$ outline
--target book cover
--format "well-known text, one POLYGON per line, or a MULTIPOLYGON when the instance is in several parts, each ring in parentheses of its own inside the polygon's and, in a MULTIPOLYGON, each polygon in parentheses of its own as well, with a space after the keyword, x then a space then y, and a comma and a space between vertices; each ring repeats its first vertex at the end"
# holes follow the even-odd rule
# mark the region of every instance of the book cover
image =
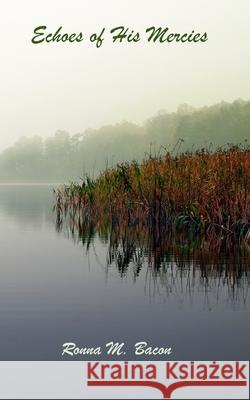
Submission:
POLYGON ((17 399, 152 399, 156 398, 189 399, 249 399, 250 311, 250 148, 250 4, 248 0, 163 0, 147 1, 95 0, 46 0, 39 2, 28 0, 1 1, 0 24, 1 40, 0 179, 0 398, 17 399))

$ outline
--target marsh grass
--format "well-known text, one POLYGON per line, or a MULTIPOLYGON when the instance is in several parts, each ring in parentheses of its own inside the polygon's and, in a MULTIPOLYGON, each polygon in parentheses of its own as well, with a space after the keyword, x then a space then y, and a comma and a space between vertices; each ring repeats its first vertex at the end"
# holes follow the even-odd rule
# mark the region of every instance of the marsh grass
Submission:
POLYGON ((74 220, 78 218, 82 230, 86 226, 100 227, 104 224, 132 226, 141 229, 145 226, 157 233, 165 229, 178 232, 186 231, 199 236, 203 236, 212 243, 227 236, 231 237, 238 241, 250 243, 250 151, 248 147, 233 146, 226 149, 219 149, 213 152, 204 149, 196 152, 187 152, 176 155, 166 152, 163 156, 149 154, 142 163, 134 162, 120 164, 105 170, 95 180, 87 176, 79 183, 72 183, 55 191, 57 220, 58 225, 68 212, 74 220))

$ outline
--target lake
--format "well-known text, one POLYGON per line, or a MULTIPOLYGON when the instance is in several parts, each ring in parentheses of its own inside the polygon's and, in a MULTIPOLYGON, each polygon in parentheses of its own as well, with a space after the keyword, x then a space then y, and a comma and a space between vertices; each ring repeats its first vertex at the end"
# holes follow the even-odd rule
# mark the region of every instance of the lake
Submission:
POLYGON ((152 346, 173 347, 171 359, 188 360, 248 360, 250 351, 250 302, 249 289, 250 279, 249 250, 232 249, 231 253, 219 253, 190 249, 190 245, 177 242, 162 246, 144 232, 134 233, 127 230, 113 232, 111 236, 107 232, 97 231, 93 228, 85 232, 67 221, 58 227, 53 210, 54 199, 51 185, 0 185, 0 233, 1 241, 0 264, 0 348, 1 360, 69 360, 71 357, 61 357, 63 342, 74 342, 81 347, 101 346, 110 341, 125 341, 127 350, 126 359, 133 359, 133 345, 139 341, 146 341, 152 346))

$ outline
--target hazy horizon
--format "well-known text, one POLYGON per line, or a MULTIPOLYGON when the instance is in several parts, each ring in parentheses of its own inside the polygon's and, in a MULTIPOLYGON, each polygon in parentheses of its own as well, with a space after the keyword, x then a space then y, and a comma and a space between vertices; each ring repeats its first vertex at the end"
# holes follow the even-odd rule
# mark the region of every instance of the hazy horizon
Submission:
MULTIPOLYGON (((230 106, 236 102, 250 103, 250 99, 237 98, 230 102, 223 100, 222 99, 220 103, 206 104, 196 107, 191 104, 187 103, 183 103, 179 104, 176 108, 172 110, 168 110, 164 108, 160 109, 153 115, 148 115, 145 119, 141 121, 125 120, 116 120, 105 123, 107 124, 96 126, 89 126, 81 130, 74 132, 69 131, 63 128, 59 127, 53 132, 51 132, 45 135, 41 132, 40 134, 34 134, 18 136, 16 140, 8 144, 5 148, 1 149, 0 146, 0 153, 4 154, 4 151, 9 149, 16 145, 21 140, 25 138, 30 139, 37 137, 39 137, 45 140, 54 137, 58 133, 62 132, 69 134, 70 137, 74 137, 74 135, 80 134, 83 138, 85 133, 89 137, 92 133, 101 132, 101 130, 111 127, 113 128, 119 125, 132 124, 139 128, 144 128, 150 120, 153 120, 158 117, 169 114, 177 114, 179 109, 183 106, 191 107, 187 113, 191 112, 192 113, 191 109, 193 108, 193 112, 204 110, 207 108, 219 106, 224 103, 230 106)), ((186 113, 186 111, 183 112, 186 113)))
POLYGON ((132 4, 110 0, 91 3, 85 0, 43 2, 35 6, 31 0, 5 2, 2 6, 0 30, 3 41, 1 48, 1 88, 0 151, 12 144, 21 137, 39 135, 43 137, 50 136, 59 129, 66 130, 72 134, 125 120, 140 124, 159 110, 175 111, 179 104, 186 103, 196 107, 218 103, 222 101, 232 102, 239 97, 247 101, 250 97, 249 65, 250 53, 245 50, 249 47, 250 31, 249 19, 250 11, 250 3, 246 0, 235 1, 231 0, 212 1, 200 0, 180 1, 174 4, 167 0, 157 0, 153 3, 136 0, 132 4), (174 32, 206 31, 208 35, 208 42, 184 45, 174 44, 154 44, 143 41, 133 44, 113 44, 108 38, 100 49, 89 43, 71 44, 63 43, 43 45, 35 45, 31 43, 34 28, 39 25, 48 25, 48 32, 55 32, 59 26, 63 26, 63 32, 82 32, 87 35, 104 27, 108 30, 115 26, 121 25, 143 32, 147 26, 167 26, 174 32))

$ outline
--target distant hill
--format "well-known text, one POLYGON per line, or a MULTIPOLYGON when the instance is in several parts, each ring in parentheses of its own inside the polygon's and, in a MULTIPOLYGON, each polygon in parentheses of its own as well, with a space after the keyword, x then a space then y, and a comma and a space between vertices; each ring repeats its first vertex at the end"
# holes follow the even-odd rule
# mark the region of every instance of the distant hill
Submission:
POLYGON ((180 106, 176 112, 172 113, 162 111, 142 125, 124 122, 95 129, 88 129, 82 133, 71 136, 67 131, 57 131, 55 135, 44 140, 39 135, 30 138, 24 137, 0 154, 0 182, 42 182, 78 180, 85 172, 95 175, 104 168, 122 161, 129 161, 133 159, 141 160, 146 152, 157 153, 165 148, 169 150, 178 151, 190 150, 205 147, 210 149, 230 143, 242 143, 250 138, 250 101, 237 100, 232 103, 222 102, 218 104, 197 109, 185 104, 180 106))

